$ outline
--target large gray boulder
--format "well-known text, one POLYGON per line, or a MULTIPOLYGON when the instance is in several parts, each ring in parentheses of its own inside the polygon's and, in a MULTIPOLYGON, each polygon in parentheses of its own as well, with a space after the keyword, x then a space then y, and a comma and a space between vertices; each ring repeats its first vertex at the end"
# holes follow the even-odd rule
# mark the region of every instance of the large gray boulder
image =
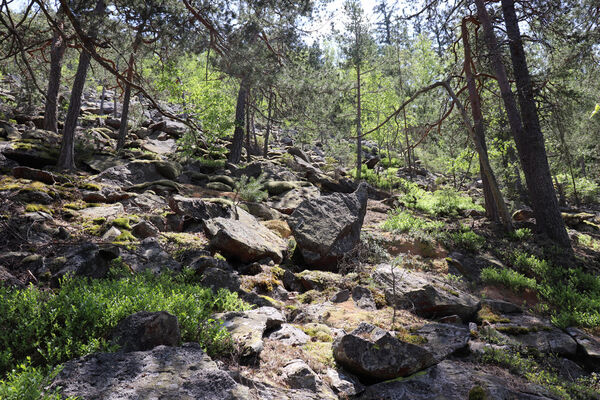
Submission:
POLYGON ((343 255, 353 250, 360 240, 360 232, 366 211, 367 199, 367 184, 361 184, 357 190, 350 194, 337 193, 312 200, 306 200, 297 207, 288 220, 299 251, 307 265, 329 270, 336 270, 338 262, 343 255))
POLYGON ((158 346, 149 351, 125 353, 97 353, 65 363, 63 369, 54 380, 49 389, 60 389, 62 395, 76 397, 82 400, 127 400, 150 399, 183 399, 230 400, 246 398, 244 391, 230 376, 227 372, 220 370, 217 366, 203 351, 198 344, 186 344, 181 347, 158 346))
POLYGON ((120 321, 114 329, 111 336, 114 343, 120 346, 120 350, 124 352, 142 351, 149 350, 160 345, 173 346, 178 345, 181 338, 177 317, 166 312, 154 312, 140 311, 129 316, 120 321))
POLYGON ((420 316, 428 318, 438 318, 457 314, 463 321, 467 321, 474 317, 480 306, 479 300, 473 296, 461 290, 450 285, 446 282, 426 274, 392 266, 388 264, 380 264, 373 271, 373 280, 383 288, 388 305, 409 310, 420 316))
POLYGON ((333 345, 333 354, 336 362, 346 370, 357 375, 362 381, 370 383, 383 381, 407 376, 433 365, 437 362, 432 353, 422 347, 399 340, 386 331, 367 323, 361 323, 355 330, 336 339, 333 345))
POLYGON ((516 380, 514 376, 493 373, 472 364, 466 362, 446 360, 420 373, 405 379, 379 383, 368 387, 357 399, 364 400, 380 399, 393 400, 440 400, 490 399, 507 400, 511 399, 530 400, 548 400, 552 398, 545 389, 539 386, 516 380))
POLYGON ((181 173, 181 166, 175 162, 150 160, 137 160, 122 165, 118 165, 107 169, 94 178, 95 181, 102 182, 119 186, 131 186, 148 182, 158 181, 166 179, 171 180, 175 180, 181 173))

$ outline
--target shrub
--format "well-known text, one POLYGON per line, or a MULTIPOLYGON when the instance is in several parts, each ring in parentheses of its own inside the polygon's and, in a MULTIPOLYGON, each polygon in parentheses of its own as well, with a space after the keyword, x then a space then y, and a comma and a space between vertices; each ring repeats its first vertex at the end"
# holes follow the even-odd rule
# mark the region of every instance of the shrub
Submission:
POLYGON ((236 196, 243 200, 251 202, 259 202, 265 199, 268 195, 267 191, 263 190, 264 182, 264 177, 261 175, 256 178, 249 177, 244 174, 235 184, 235 188, 236 196))
MULTIPOLYGON (((63 398, 56 390, 50 393, 44 391, 44 389, 59 372, 60 368, 56 368, 49 374, 45 374, 40 368, 36 368, 31 365, 31 359, 27 360, 8 373, 5 379, 0 381, 0 399, 5 400, 59 400, 63 398)), ((66 400, 74 399, 70 397, 66 400)))
MULTIPOLYGON (((56 292, 44 291, 33 286, 22 290, 0 289, 0 375, 30 357, 35 365, 54 365, 73 358, 94 352, 110 350, 106 338, 113 327, 125 316, 140 311, 167 311, 178 317, 183 341, 198 341, 209 353, 216 354, 228 350, 226 335, 219 326, 213 324, 204 329, 198 329, 201 324, 211 320, 210 316, 215 311, 248 309, 248 305, 237 298, 237 294, 222 290, 215 294, 211 290, 187 283, 185 273, 177 276, 166 274, 155 276, 149 272, 133 276, 128 275, 120 279, 95 280, 67 277, 62 280, 60 289, 56 292)), ((114 270, 112 276, 119 276, 114 270)))
POLYGON ((479 250, 484 246, 485 242, 485 238, 477 234, 470 229, 466 230, 463 229, 457 232, 452 232, 445 234, 445 243, 451 247, 457 247, 471 252, 475 252, 479 250))
POLYGON ((516 291, 520 291, 526 289, 537 289, 537 284, 535 279, 526 277, 518 272, 510 269, 502 269, 491 267, 487 267, 481 270, 481 278, 484 282, 488 283, 501 284, 516 291))
POLYGON ((440 221, 429 221, 418 217, 407 211, 402 211, 399 209, 389 212, 387 220, 383 222, 382 229, 389 231, 401 233, 415 233, 420 231, 429 233, 443 229, 444 223, 440 221))
POLYGON ((509 233, 509 237, 511 240, 518 241, 522 241, 530 239, 532 236, 532 231, 528 228, 519 228, 509 233))

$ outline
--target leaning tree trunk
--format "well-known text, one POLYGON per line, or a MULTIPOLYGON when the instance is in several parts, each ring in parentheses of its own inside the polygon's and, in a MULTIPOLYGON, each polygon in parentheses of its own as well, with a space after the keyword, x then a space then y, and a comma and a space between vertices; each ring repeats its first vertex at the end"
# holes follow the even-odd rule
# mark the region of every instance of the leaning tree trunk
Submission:
POLYGON ((130 103, 131 93, 131 85, 129 82, 133 81, 134 73, 134 57, 141 42, 141 27, 137 33, 132 48, 128 64, 127 81, 125 88, 122 109, 117 146, 117 151, 121 151, 123 148, 127 137, 128 129, 128 120, 130 103))
POLYGON ((499 85, 509 121, 525 177, 529 195, 538 229, 562 247, 570 250, 571 246, 559 208, 551 178, 542 135, 533 98, 531 82, 514 9, 514 2, 507 0, 502 0, 507 32, 510 40, 511 54, 523 116, 523 120, 519 113, 502 60, 493 28, 483 0, 474 0, 478 10, 478 15, 483 27, 486 43, 490 51, 492 63, 499 85))
MULTIPOLYGON (((66 41, 59 30, 54 30, 50 54, 50 70, 49 74, 44 116, 43 125, 43 129, 57 133, 58 131, 57 115, 58 103, 58 99, 61 77, 62 60, 66 49, 66 41)), ((62 22, 59 22, 59 27, 62 31, 63 27, 62 22)))
POLYGON ((248 89, 247 78, 243 78, 240 83, 240 87, 238 93, 236 108, 234 133, 230 152, 228 157, 228 161, 235 164, 240 163, 241 159, 244 135, 245 112, 248 89))
MULTIPOLYGON (((485 129, 483 123, 483 117, 481 109, 481 102, 471 67, 473 61, 467 26, 468 19, 463 19, 461 26, 461 32, 463 41, 464 57, 464 68, 471 107, 471 112, 473 119, 475 136, 474 140, 478 141, 483 154, 487 159, 487 147, 485 141, 485 129)), ((479 159, 485 204, 486 216, 493 221, 499 221, 499 214, 487 174, 484 173, 484 169, 482 157, 480 155, 479 159)))
MULTIPOLYGON (((85 50, 82 50, 79 59, 78 67, 73 85, 67 114, 63 131, 63 135, 57 167, 70 170, 75 169, 74 152, 74 143, 75 131, 81 107, 81 99, 91 58, 91 54, 85 50)), ((95 17, 100 18, 104 13, 106 6, 103 0, 98 0, 93 13, 95 17)), ((94 39, 97 35, 98 25, 99 21, 93 21, 94 24, 89 33, 89 38, 94 39)))

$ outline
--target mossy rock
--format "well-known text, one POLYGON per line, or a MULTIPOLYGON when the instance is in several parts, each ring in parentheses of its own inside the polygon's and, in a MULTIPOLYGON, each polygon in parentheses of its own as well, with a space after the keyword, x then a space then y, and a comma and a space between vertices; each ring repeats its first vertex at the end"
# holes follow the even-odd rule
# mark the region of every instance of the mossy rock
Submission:
POLYGON ((287 181, 269 181, 264 185, 264 189, 266 189, 271 196, 278 195, 282 194, 293 189, 299 188, 301 186, 297 182, 287 181))
POLYGON ((472 388, 469 392, 468 396, 468 400, 487 400, 488 398, 486 392, 481 386, 477 385, 472 388))
POLYGON ((175 162, 171 161, 152 161, 156 167, 157 171, 168 179, 173 180, 177 179, 181 173, 182 169, 181 165, 175 162))
POLYGON ((236 187, 235 186, 235 181, 231 177, 224 175, 212 175, 214 176, 209 176, 209 180, 211 183, 214 182, 219 182, 224 184, 232 188, 236 187))
POLYGON ((206 186, 206 188, 217 191, 225 192, 229 192, 233 191, 233 187, 221 182, 216 181, 214 182, 209 182, 206 186))

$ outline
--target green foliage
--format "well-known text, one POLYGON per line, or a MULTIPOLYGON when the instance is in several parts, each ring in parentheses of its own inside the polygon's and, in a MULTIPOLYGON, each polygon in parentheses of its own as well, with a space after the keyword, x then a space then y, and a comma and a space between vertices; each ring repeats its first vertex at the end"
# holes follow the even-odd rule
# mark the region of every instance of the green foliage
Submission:
MULTIPOLYGON (((575 180, 576 189, 579 200, 584 203, 598 203, 600 198, 600 185, 596 182, 590 179, 583 177, 577 177, 575 180)), ((572 180, 570 176, 566 174, 558 174, 556 178, 563 188, 566 197, 571 201, 575 202, 575 192, 572 180)))
POLYGON ((511 269, 503 269, 492 267, 487 267, 481 270, 481 280, 486 283, 499 284, 503 285, 513 290, 518 291, 529 289, 536 290, 538 286, 536 280, 532 278, 529 278, 518 272, 511 269))
POLYGON ((468 228, 463 228, 457 232, 449 232, 444 235, 444 238, 447 244, 451 247, 457 247, 471 252, 475 252, 479 250, 484 246, 485 242, 485 238, 482 236, 477 234, 468 228))
POLYGON ((523 241, 531 239, 532 235, 531 229, 527 228, 520 228, 513 231, 509 232, 509 237, 511 240, 518 241, 523 241))
MULTIPOLYGON (((381 188, 386 190, 391 191, 399 186, 401 179, 397 175, 398 168, 392 167, 388 168, 378 173, 375 169, 368 169, 366 165, 363 164, 361 168, 361 179, 363 179, 373 186, 381 188)), ((350 172, 350 175, 356 180, 356 173, 357 169, 353 168, 350 172)))
POLYGON ((76 400, 71 397, 65 399, 59 394, 57 389, 51 392, 43 390, 52 380, 61 369, 56 367, 50 374, 45 374, 41 368, 37 368, 31 365, 31 361, 28 357, 23 363, 18 365, 6 375, 5 379, 0 380, 0 399, 5 400, 59 400, 63 399, 68 400, 76 400))
POLYGON ((397 209, 388 213, 388 218, 382 223, 382 229, 398 233, 412 233, 423 232, 430 233, 442 230, 444 227, 444 223, 440 221, 431 221, 415 216, 410 212, 397 209))
POLYGON ((268 197, 268 192, 265 190, 263 190, 264 184, 264 177, 261 175, 256 178, 250 177, 243 175, 235 184, 235 191, 238 197, 246 201, 253 202, 259 202, 263 200, 268 197))
POLYGON ((484 211, 483 207, 474 203, 472 199, 451 188, 445 188, 430 192, 420 188, 415 184, 405 180, 400 180, 400 186, 402 193, 400 199, 405 206, 409 208, 413 208, 433 216, 457 216, 461 211, 472 210, 484 211))
POLYGON ((574 381, 567 381, 561 378, 554 369, 547 367, 542 363, 538 362, 535 358, 526 356, 518 352, 508 351, 504 349, 486 348, 481 356, 481 361, 485 363, 497 365, 506 368, 513 373, 521 376, 531 382, 541 385, 550 391, 559 398, 567 400, 573 400, 597 398, 600 396, 600 379, 595 373, 588 377, 583 377, 574 381))
POLYGON ((110 349, 106 339, 109 332, 123 317, 138 311, 166 311, 178 316, 183 341, 197 341, 213 354, 226 351, 229 345, 224 334, 216 323, 210 322, 210 316, 214 311, 248 309, 247 305, 238 298, 237 294, 222 290, 215 294, 210 290, 186 282, 190 272, 174 276, 167 274, 155 276, 148 272, 132 276, 128 273, 120 279, 95 280, 67 277, 62 280, 60 289, 56 292, 44 291, 34 287, 20 290, 0 288, 0 372, 5 372, 30 356, 35 365, 54 365, 85 354, 110 349), (205 328, 199 329, 200 323, 205 328))

